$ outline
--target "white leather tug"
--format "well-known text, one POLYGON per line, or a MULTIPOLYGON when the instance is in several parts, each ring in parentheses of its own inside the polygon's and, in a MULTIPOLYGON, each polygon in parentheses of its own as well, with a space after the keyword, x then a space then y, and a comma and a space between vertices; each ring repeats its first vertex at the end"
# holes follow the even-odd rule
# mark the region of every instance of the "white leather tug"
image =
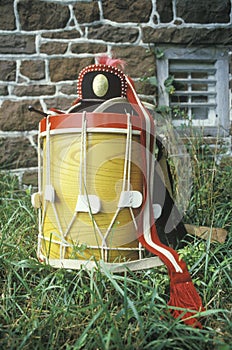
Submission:
POLYGON ((35 192, 37 193, 33 193, 31 197, 31 202, 33 207, 37 209, 41 208, 42 202, 41 196, 41 192, 35 192))
POLYGON ((119 203, 118 204, 118 208, 123 208, 128 207, 137 208, 141 206, 142 202, 142 194, 138 191, 122 191, 120 195, 119 203))
POLYGON ((77 203, 76 206, 75 211, 78 212, 88 212, 94 214, 98 213, 100 211, 101 207, 101 203, 99 197, 95 195, 78 195, 77 203))
POLYGON ((155 204, 157 203, 153 204, 153 208, 154 218, 157 219, 161 216, 162 212, 162 208, 160 204, 155 204))
POLYGON ((50 201, 48 202, 54 203, 55 201, 55 190, 53 186, 51 185, 46 185, 44 195, 45 200, 50 201))

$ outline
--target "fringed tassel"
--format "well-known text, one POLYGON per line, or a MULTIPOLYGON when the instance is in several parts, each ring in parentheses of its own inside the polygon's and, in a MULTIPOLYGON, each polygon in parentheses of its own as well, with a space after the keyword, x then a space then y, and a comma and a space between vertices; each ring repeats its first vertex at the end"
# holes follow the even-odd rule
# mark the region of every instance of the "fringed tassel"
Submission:
POLYGON ((197 292, 194 286, 189 273, 183 261, 181 261, 183 268, 184 266, 183 273, 178 272, 173 272, 173 271, 169 273, 170 277, 170 299, 167 305, 171 306, 183 308, 183 310, 171 309, 171 313, 175 319, 183 315, 181 319, 182 319, 185 324, 190 325, 196 328, 202 328, 201 324, 193 315, 199 312, 204 310, 201 298, 197 292), (185 314, 185 309, 188 310, 185 314))

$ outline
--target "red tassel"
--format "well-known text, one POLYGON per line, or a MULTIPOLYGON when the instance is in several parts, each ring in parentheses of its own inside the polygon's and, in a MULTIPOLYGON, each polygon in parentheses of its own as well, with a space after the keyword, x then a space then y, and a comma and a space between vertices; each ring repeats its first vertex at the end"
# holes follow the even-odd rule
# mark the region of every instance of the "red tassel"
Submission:
POLYGON ((185 314, 184 310, 180 310, 172 309, 171 312, 174 318, 179 318, 184 312, 182 319, 185 324, 190 325, 196 328, 202 328, 201 324, 195 317, 191 317, 197 312, 204 311, 201 298, 197 292, 194 286, 189 273, 184 262, 181 260, 181 264, 183 267, 183 273, 169 272, 170 280, 170 299, 168 303, 169 306, 174 306, 189 310, 185 314))

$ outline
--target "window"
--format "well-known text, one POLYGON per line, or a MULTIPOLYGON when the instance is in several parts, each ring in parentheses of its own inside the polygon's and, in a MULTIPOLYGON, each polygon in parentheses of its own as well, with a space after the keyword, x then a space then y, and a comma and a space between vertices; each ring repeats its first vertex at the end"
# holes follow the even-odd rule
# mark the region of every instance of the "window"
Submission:
POLYGON ((191 124, 196 127, 203 127, 205 135, 214 136, 219 133, 222 136, 227 136, 229 132, 229 52, 223 48, 177 48, 172 47, 167 48, 162 48, 165 57, 157 60, 157 74, 159 85, 159 105, 171 106, 174 125, 178 126, 186 122, 186 120, 191 120, 191 124), (166 90, 165 83, 170 76, 173 78, 174 94, 169 94, 166 90))

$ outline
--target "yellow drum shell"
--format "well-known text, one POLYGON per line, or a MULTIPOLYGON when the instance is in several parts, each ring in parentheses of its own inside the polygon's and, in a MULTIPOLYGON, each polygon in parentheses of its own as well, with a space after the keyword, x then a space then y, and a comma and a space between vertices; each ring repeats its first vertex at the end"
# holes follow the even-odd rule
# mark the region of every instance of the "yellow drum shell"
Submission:
MULTIPOLYGON (((129 208, 121 209, 103 245, 104 237, 117 209, 123 181, 126 143, 126 132, 119 133, 107 132, 87 132, 86 145, 86 178, 84 182, 84 169, 82 173, 82 182, 80 182, 81 152, 81 133, 61 133, 57 132, 49 136, 49 159, 47 159, 47 147, 48 141, 46 135, 42 137, 43 141, 43 163, 42 188, 45 189, 49 182, 55 190, 55 199, 54 203, 46 201, 43 193, 42 218, 42 227, 41 254, 51 259, 81 259, 86 260, 92 258, 98 260, 102 258, 109 262, 118 262, 138 259, 138 250, 137 231, 133 222, 129 208), (78 196, 84 189, 88 194, 99 196, 101 204, 101 211, 95 214, 75 211, 78 196), (135 248, 128 250, 124 248, 135 248)), ((130 190, 142 191, 142 176, 141 151, 138 134, 132 136, 132 152, 130 182, 130 190)), ((133 209, 135 217, 139 215, 141 208, 133 209)))

